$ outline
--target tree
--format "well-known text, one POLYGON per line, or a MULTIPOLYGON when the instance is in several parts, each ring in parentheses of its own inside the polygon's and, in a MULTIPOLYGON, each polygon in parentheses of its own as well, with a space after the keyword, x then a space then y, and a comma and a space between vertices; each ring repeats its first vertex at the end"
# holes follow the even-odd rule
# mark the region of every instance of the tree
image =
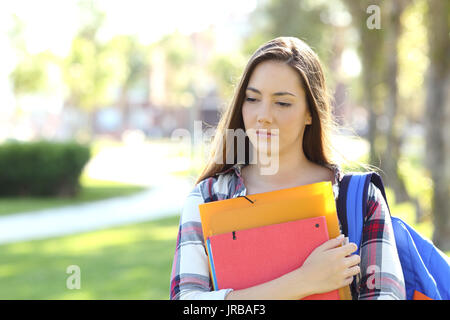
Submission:
POLYGON ((382 155, 381 167, 385 174, 386 183, 393 189, 397 202, 411 201, 415 203, 418 219, 421 215, 421 208, 417 199, 412 199, 407 190, 403 178, 399 173, 398 165, 400 157, 400 151, 403 140, 400 119, 398 80, 399 68, 398 52, 399 42, 402 31, 401 17, 409 2, 408 0, 399 0, 390 2, 385 4, 389 9, 386 15, 386 28, 385 55, 386 59, 385 70, 385 81, 387 89, 384 106, 384 120, 386 124, 384 133, 382 133, 384 142, 384 151, 382 155))
POLYGON ((297 37, 303 40, 316 51, 323 60, 328 60, 330 54, 328 49, 331 47, 332 31, 330 27, 326 22, 326 17, 329 10, 336 1, 320 1, 320 2, 308 0, 270 0, 263 2, 262 6, 256 9, 251 18, 256 26, 245 43, 244 52, 251 55, 262 43, 276 37, 283 36, 292 36, 297 37))
POLYGON ((115 56, 114 61, 116 61, 116 68, 121 71, 119 78, 119 98, 118 98, 123 117, 122 129, 127 129, 129 120, 129 91, 143 82, 147 83, 148 79, 149 64, 148 61, 148 49, 139 43, 139 42, 135 36, 125 35, 119 35, 112 38, 106 45, 111 54, 115 56))
POLYGON ((16 15, 13 15, 14 24, 8 35, 9 36, 9 40, 16 53, 18 61, 15 67, 9 76, 10 79, 13 86, 13 91, 18 101, 23 95, 37 93, 46 89, 48 84, 47 73, 47 67, 52 59, 52 55, 48 52, 44 52, 34 55, 30 54, 27 48, 25 41, 24 34, 26 27, 25 23, 19 19, 16 15))
POLYGON ((105 14, 96 7, 92 1, 80 1, 78 2, 84 21, 77 34, 72 41, 71 49, 69 54, 62 63, 63 76, 64 82, 68 89, 68 96, 65 104, 80 108, 89 114, 90 121, 88 130, 92 133, 94 125, 94 116, 96 110, 115 101, 114 90, 123 78, 123 64, 120 64, 120 59, 106 44, 101 42, 98 35, 105 18, 105 14))
MULTIPOLYGON (((176 32, 166 35, 159 41, 151 46, 150 50, 150 54, 159 52, 163 54, 164 58, 164 69, 165 77, 164 81, 165 87, 165 105, 172 107, 191 107, 194 99, 186 99, 187 96, 193 97, 197 93, 195 86, 196 80, 203 77, 201 73, 202 68, 196 60, 195 49, 191 38, 176 31, 176 32)), ((150 64, 150 69, 157 67, 150 64)))
POLYGON ((51 59, 51 56, 47 53, 41 53, 36 55, 32 55, 26 52, 24 52, 21 56, 20 60, 10 75, 10 80, 12 81, 14 94, 18 97, 28 94, 37 93, 46 89, 48 84, 47 73, 47 66, 51 59))
POLYGON ((449 23, 450 19, 450 5, 449 1, 433 0, 428 0, 428 31, 429 53, 429 66, 427 71, 425 120, 426 124, 426 153, 427 165, 431 173, 434 186, 434 193, 432 201, 432 208, 434 219, 434 231, 433 240, 437 246, 444 250, 450 250, 450 218, 449 214, 450 202, 450 99, 450 43, 449 38, 450 28, 449 23))
POLYGON ((111 102, 112 98, 108 89, 114 86, 117 82, 114 76, 121 73, 116 62, 116 57, 103 46, 83 37, 78 35, 73 39, 70 54, 66 58, 63 65, 63 73, 64 81, 69 90, 68 104, 79 107, 87 112, 95 111, 98 108, 111 102))
POLYGON ((231 101, 232 96, 236 86, 238 85, 239 77, 244 69, 246 60, 244 58, 242 54, 236 53, 234 54, 218 54, 213 57, 209 65, 209 69, 215 80, 218 85, 219 90, 222 101, 231 101))
MULTIPOLYGON (((368 26, 368 19, 370 16, 367 12, 369 6, 378 4, 378 8, 382 8, 379 1, 365 0, 360 1, 346 0, 345 2, 352 16, 353 23, 358 33, 360 41, 359 49, 362 63, 363 101, 368 111, 368 133, 367 138, 370 146, 369 155, 369 163, 372 165, 378 165, 377 155, 379 154, 377 137, 380 136, 377 126, 377 121, 378 117, 382 112, 382 99, 384 60, 384 47, 385 31, 382 27, 378 28, 373 28, 368 26)), ((379 19, 383 22, 382 18, 386 13, 380 10, 379 15, 379 19)))
POLYGON ((369 131, 368 138, 370 145, 370 151, 369 160, 370 164, 380 166, 384 174, 384 179, 387 185, 393 189, 397 202, 412 201, 416 209, 416 216, 418 220, 422 215, 422 208, 418 199, 411 196, 406 188, 404 179, 399 170, 399 160, 401 156, 400 152, 404 137, 401 128, 401 120, 398 84, 399 70, 399 59, 398 55, 399 41, 402 34, 401 17, 406 7, 411 3, 407 0, 401 0, 381 3, 374 7, 372 1, 361 1, 357 2, 348 0, 347 3, 352 13, 361 40, 360 49, 363 64, 364 100, 369 110, 369 131), (378 25, 369 19, 378 14, 378 25))

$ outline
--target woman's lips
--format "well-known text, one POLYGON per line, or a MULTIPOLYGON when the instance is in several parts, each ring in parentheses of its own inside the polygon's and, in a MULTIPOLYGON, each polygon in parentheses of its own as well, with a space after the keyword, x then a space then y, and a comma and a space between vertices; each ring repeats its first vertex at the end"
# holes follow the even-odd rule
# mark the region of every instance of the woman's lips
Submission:
POLYGON ((262 129, 260 130, 256 130, 256 135, 260 137, 269 137, 276 136, 277 134, 273 132, 266 130, 262 129))

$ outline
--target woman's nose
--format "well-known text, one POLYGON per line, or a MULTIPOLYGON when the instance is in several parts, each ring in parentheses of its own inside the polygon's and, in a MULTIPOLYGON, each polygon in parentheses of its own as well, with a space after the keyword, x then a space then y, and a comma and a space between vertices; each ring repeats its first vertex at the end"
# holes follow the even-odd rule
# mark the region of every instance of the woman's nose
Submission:
POLYGON ((272 118, 271 107, 269 103, 262 103, 261 106, 258 111, 257 119, 258 123, 272 123, 272 118))

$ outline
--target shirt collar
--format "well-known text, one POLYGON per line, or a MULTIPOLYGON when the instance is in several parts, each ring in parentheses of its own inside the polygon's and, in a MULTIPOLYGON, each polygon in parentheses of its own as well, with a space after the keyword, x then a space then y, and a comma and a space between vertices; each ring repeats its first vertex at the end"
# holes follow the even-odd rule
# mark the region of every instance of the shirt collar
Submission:
MULTIPOLYGON (((325 166, 333 171, 334 175, 334 180, 331 185, 339 184, 339 183, 343 177, 343 173, 339 164, 325 164, 325 166)), ((215 174, 218 175, 225 174, 229 172, 234 171, 238 178, 242 180, 241 174, 242 170, 243 167, 247 165, 247 164, 238 163, 227 169, 215 174)))
POLYGON ((229 167, 229 168, 215 174, 216 175, 222 175, 230 172, 233 171, 240 177, 241 175, 241 169, 247 164, 235 164, 231 167, 229 167))

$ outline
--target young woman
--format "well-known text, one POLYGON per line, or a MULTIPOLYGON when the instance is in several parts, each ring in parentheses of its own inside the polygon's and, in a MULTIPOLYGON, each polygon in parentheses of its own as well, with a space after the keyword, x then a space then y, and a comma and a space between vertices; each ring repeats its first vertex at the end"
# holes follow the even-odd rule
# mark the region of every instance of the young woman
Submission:
POLYGON ((298 299, 312 294, 330 291, 350 284, 356 275, 355 290, 357 299, 406 299, 403 275, 396 249, 388 208, 379 189, 371 183, 369 187, 368 203, 360 252, 360 256, 353 254, 357 246, 352 243, 345 244, 343 236, 328 241, 314 250, 301 267, 274 280, 252 287, 240 290, 230 288, 213 291, 209 271, 198 206, 203 203, 331 180, 336 200, 339 190, 339 183, 343 175, 339 165, 332 163, 330 136, 334 125, 322 68, 317 56, 307 44, 294 37, 281 37, 272 40, 261 46, 250 59, 241 79, 232 102, 222 117, 217 129, 211 158, 186 201, 182 213, 172 270, 170 299, 298 299), (226 131, 240 129, 246 132, 246 147, 242 150, 226 142, 226 131), (264 164, 262 154, 277 161, 276 169, 269 174, 263 174, 264 164), (238 161, 240 152, 244 152, 245 161, 238 161))

